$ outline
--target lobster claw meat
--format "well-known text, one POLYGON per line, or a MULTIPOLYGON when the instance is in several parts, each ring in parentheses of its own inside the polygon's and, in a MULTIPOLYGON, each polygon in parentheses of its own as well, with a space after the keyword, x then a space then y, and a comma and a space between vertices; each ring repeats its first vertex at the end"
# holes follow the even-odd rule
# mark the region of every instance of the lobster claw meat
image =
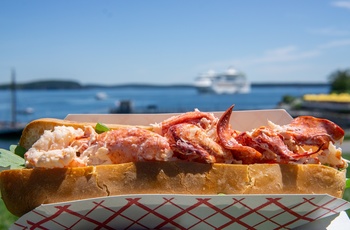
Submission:
POLYGON ((222 146, 230 151, 234 159, 243 163, 241 164, 245 164, 258 163, 263 161, 263 156, 260 152, 253 148, 247 145, 243 145, 236 140, 235 137, 238 133, 231 129, 230 123, 230 119, 234 105, 233 105, 226 110, 220 118, 217 127, 217 133, 219 141, 222 146))
POLYGON ((170 147, 174 153, 175 156, 184 161, 192 161, 204 163, 232 163, 232 156, 221 145, 216 142, 216 127, 218 120, 212 113, 202 112, 196 110, 195 111, 183 113, 169 118, 158 124, 154 124, 153 130, 157 133, 163 136, 168 140, 170 147))
POLYGON ((232 163, 231 155, 229 154, 216 142, 201 128, 195 125, 186 123, 182 123, 169 127, 168 131, 165 135, 169 142, 171 148, 178 157, 183 160, 199 162, 206 163, 232 163))

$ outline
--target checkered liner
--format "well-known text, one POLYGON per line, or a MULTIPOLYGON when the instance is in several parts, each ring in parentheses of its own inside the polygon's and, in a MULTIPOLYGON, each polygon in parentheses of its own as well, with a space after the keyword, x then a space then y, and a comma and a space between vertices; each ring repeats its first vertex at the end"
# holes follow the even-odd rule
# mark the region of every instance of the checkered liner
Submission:
POLYGON ((174 195, 132 195, 128 196, 115 196, 46 205, 41 206, 23 216, 10 229, 120 229, 237 229, 269 229, 294 228, 321 218, 338 213, 350 208, 350 203, 327 195, 251 195, 233 196, 229 195, 219 196, 196 196, 174 195))

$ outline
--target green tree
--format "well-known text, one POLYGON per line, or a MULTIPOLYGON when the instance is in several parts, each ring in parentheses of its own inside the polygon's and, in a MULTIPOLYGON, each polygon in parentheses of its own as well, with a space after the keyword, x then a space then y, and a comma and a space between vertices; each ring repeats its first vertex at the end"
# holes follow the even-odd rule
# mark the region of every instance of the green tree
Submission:
POLYGON ((329 76, 329 80, 331 88, 331 93, 350 93, 350 69, 345 69, 347 70, 338 70, 334 72, 329 76))

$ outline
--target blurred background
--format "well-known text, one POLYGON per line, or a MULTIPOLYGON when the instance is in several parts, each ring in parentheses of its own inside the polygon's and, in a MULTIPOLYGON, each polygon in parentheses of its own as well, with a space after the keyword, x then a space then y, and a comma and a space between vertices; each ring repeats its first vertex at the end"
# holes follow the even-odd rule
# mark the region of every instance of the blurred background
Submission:
MULTIPOLYGON (((346 130, 344 156, 349 158, 350 100, 350 1, 321 0, 297 1, 258 0, 248 1, 225 0, 213 1, 200 0, 186 1, 87 1, 1 0, 0 8, 0 149, 17 143, 24 125, 34 119, 45 117, 63 118, 69 113, 160 113, 193 111, 196 107, 203 111, 222 111, 235 103, 235 110, 285 109, 293 116, 308 114, 332 120, 346 130)), ((7 216, 0 223, 4 223, 9 219, 11 224, 14 220, 7 216)))

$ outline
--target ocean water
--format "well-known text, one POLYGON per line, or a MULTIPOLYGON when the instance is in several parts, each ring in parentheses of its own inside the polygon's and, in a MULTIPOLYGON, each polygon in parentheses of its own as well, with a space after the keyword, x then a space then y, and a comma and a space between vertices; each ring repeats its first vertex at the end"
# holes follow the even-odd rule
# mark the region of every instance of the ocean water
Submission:
MULTIPOLYGON (((191 111, 196 108, 202 111, 223 111, 233 104, 235 104, 234 110, 244 110, 271 109, 275 108, 284 95, 301 96, 305 94, 316 93, 329 93, 329 86, 302 86, 294 87, 290 86, 278 87, 253 87, 249 94, 218 95, 208 94, 200 94, 193 88, 138 88, 96 89, 68 90, 19 90, 16 94, 17 107, 18 113, 16 117, 18 121, 26 123, 32 120, 45 117, 58 118, 64 118, 67 114, 96 113, 108 114, 121 100, 130 100, 133 108, 135 112, 150 112, 147 110, 150 106, 157 112, 182 112, 191 111), (107 97, 103 100, 97 100, 96 96, 99 92, 103 92, 107 97), (33 113, 22 113, 22 111, 32 109, 33 113)), ((0 121, 11 121, 11 92, 8 90, 0 90, 0 121)), ((8 148, 9 144, 17 143, 18 140, 8 140, 0 139, 0 148, 8 148)))

